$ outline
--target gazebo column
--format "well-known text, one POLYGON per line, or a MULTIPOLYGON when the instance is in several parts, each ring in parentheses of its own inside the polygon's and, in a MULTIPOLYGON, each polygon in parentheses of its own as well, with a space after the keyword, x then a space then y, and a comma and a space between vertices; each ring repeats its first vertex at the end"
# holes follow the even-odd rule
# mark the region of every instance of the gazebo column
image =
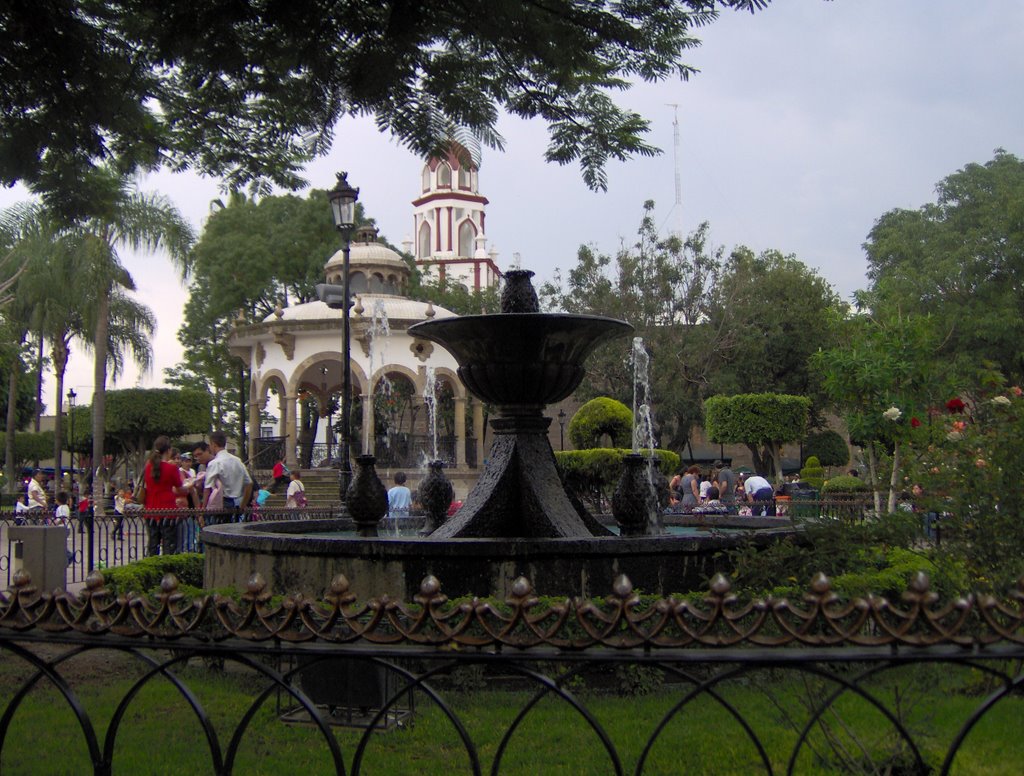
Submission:
POLYGON ((247 452, 248 460, 251 461, 255 458, 257 450, 257 440, 260 435, 260 418, 262 409, 266 406, 266 399, 258 400, 258 395, 255 389, 255 381, 252 381, 253 389, 250 394, 249 409, 249 432, 247 440, 247 452))
POLYGON ((456 467, 465 467, 466 463, 465 447, 466 439, 465 414, 465 399, 460 397, 455 397, 454 402, 454 422, 456 442, 455 449, 455 461, 456 467))
POLYGON ((297 442, 297 395, 286 394, 282 421, 284 426, 286 465, 291 469, 298 469, 298 462, 296 454, 297 442))
POLYGON ((374 426, 373 399, 373 395, 361 394, 362 416, 362 451, 368 454, 375 455, 375 431, 374 426))
POLYGON ((484 435, 483 404, 479 400, 474 398, 473 401, 473 425, 476 447, 476 459, 478 467, 482 467, 484 460, 484 435))

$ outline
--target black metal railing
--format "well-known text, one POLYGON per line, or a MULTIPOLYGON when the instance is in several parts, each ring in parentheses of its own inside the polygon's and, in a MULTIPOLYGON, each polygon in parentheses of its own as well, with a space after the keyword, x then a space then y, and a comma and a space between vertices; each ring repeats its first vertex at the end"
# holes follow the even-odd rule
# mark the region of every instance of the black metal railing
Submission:
MULTIPOLYGON (((123 566, 146 556, 152 523, 144 510, 136 509, 121 515, 109 511, 104 517, 73 517, 65 528, 67 561, 65 585, 84 581, 91 570, 123 566)), ((336 509, 308 507, 299 509, 252 509, 226 513, 199 513, 193 510, 159 510, 160 520, 172 521, 175 526, 175 547, 180 552, 201 552, 201 527, 207 520, 219 522, 229 521, 252 522, 271 520, 312 520, 336 517, 336 509)), ((55 525, 53 515, 43 511, 18 514, 4 509, 0 514, 0 581, 9 586, 12 582, 16 564, 15 543, 10 536, 10 527, 21 525, 55 525)))
POLYGON ((621 576, 602 600, 541 600, 525 579, 517 580, 506 602, 448 603, 437 580, 427 577, 415 602, 357 601, 344 577, 335 577, 320 602, 297 597, 275 602, 259 579, 238 599, 184 599, 169 576, 156 596, 113 597, 94 574, 81 596, 40 594, 22 574, 0 599, 0 651, 5 653, 0 680, 0 764, 32 763, 36 772, 117 773, 137 697, 168 683, 179 701, 160 704, 161 730, 174 733, 146 738, 145 759, 154 774, 176 770, 242 773, 259 767, 253 756, 287 750, 298 772, 315 736, 332 773, 425 772, 423 762, 441 761, 445 773, 549 772, 624 773, 948 773, 955 766, 1021 762, 1019 737, 1000 732, 1019 717, 1024 673, 1024 589, 1000 598, 968 595, 940 603, 920 574, 897 602, 874 597, 841 602, 820 574, 800 602, 737 599, 726 579, 717 576, 702 599, 642 599, 621 576), (124 675, 113 713, 91 709, 88 687, 79 692, 74 658, 107 649, 139 668, 124 675), (38 731, 17 722, 38 715, 31 699, 49 688, 44 704, 63 708, 76 724, 63 727, 60 747, 40 748, 38 731), (231 712, 206 706, 202 683, 222 677, 225 663, 246 676, 244 696, 231 712), (479 724, 470 702, 485 690, 483 704, 503 711, 479 724), (299 752, 285 723, 307 724, 313 732, 299 752), (609 691, 650 694, 654 701, 609 697, 609 691), (182 671, 192 657, 203 657, 207 669, 182 671), (352 734, 335 731, 336 723, 361 726, 352 734), (162 754, 186 738, 186 752, 162 754), (398 738, 377 734, 401 725, 398 738))
MULTIPOLYGON (((433 441, 428 435, 395 434, 376 438, 374 444, 374 453, 379 467, 413 469, 425 466, 426 462, 433 459, 433 441)), ((303 453, 308 453, 309 467, 314 468, 322 468, 330 465, 337 460, 340 448, 337 444, 313 443, 300 450, 300 460, 305 460, 303 453)), ((454 437, 439 437, 437 441, 437 457, 450 467, 455 465, 458 440, 454 437)), ((466 439, 466 463, 470 468, 477 467, 475 440, 466 439)))

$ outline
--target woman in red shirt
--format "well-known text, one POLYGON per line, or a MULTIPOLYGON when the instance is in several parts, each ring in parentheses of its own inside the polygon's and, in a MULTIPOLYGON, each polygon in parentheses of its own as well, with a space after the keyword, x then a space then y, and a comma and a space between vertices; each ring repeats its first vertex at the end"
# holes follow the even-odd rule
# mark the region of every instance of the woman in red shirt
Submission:
POLYGON ((149 531, 147 550, 147 556, 162 554, 175 554, 177 550, 177 515, 161 515, 158 510, 174 510, 176 506, 176 498, 187 493, 182 484, 179 468, 169 461, 171 450, 170 439, 166 436, 159 436, 154 442, 154 448, 148 458, 143 474, 145 489, 144 505, 149 531))

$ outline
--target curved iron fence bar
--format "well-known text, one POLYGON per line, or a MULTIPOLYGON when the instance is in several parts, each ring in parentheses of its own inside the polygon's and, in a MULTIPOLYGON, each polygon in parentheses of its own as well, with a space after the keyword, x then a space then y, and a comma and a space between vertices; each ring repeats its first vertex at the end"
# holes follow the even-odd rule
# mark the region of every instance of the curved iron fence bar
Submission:
MULTIPOLYGON (((471 737, 459 717, 433 688, 425 682, 441 672, 459 664, 455 661, 449 661, 440 664, 434 668, 418 675, 412 673, 396 665, 388 665, 401 675, 413 680, 412 684, 407 684, 401 693, 396 693, 395 699, 402 693, 418 689, 428 696, 441 710, 453 725, 467 751, 474 776, 482 776, 482 772, 479 755, 471 737)), ((357 745, 352 765, 353 776, 357 776, 361 771, 363 756, 373 728, 372 724, 367 729, 357 745)), ((375 724, 381 718, 383 709, 372 719, 375 724)), ((388 704, 388 708, 395 702, 392 698, 388 704)))
POLYGON ((940 776, 944 776, 949 773, 953 762, 967 736, 980 719, 994 706, 1000 701, 1007 697, 1019 687, 1024 685, 1024 674, 1011 681, 1010 685, 992 693, 986 698, 964 723, 951 743, 939 771, 940 776))
POLYGON ((74 648, 54 660, 41 659, 17 644, 8 643, 3 646, 37 668, 36 673, 29 677, 7 705, 0 720, 0 752, 2 752, 11 720, 25 697, 43 676, 49 679, 57 690, 63 695, 79 723, 83 733, 89 753, 93 763, 100 763, 101 754, 94 726, 74 691, 52 667, 84 651, 87 647, 74 648))
POLYGON ((330 749, 336 773, 342 776, 346 773, 342 752, 328 725, 314 704, 303 691, 294 689, 282 674, 265 666, 243 654, 225 656, 247 666, 268 678, 272 682, 254 700, 237 725, 228 746, 225 758, 226 773, 233 772, 234 762, 245 731, 261 705, 276 687, 283 689, 305 709, 319 729, 330 749))
MULTIPOLYGON (((767 774, 771 776, 774 772, 770 759, 759 737, 737 708, 718 693, 713 686, 708 686, 704 691, 730 713, 744 730, 756 749, 765 767, 767 774)), ((674 707, 667 712, 651 734, 640 755, 635 773, 640 776, 646 759, 661 733, 681 707, 674 707)), ((656 663, 656 665, 696 685, 704 684, 701 680, 682 670, 670 664, 656 663)))
POLYGON ((506 731, 495 754, 491 772, 493 776, 497 776, 504 753, 512 736, 528 713, 543 699, 552 692, 566 702, 579 713, 598 736, 611 760, 616 776, 624 776, 622 765, 616 748, 604 728, 584 705, 579 702, 572 693, 562 688, 560 684, 582 670, 582 666, 561 674, 556 682, 546 675, 518 665, 514 662, 505 668, 511 668, 514 672, 532 679, 542 686, 534 696, 520 711, 506 731))
POLYGON ((811 664, 794 668, 824 677, 839 684, 839 688, 833 691, 810 716, 794 745, 787 768, 787 774, 792 774, 801 749, 815 724, 842 694, 849 690, 859 695, 886 716, 904 741, 908 743, 913 753, 919 772, 927 773, 922 755, 912 737, 905 727, 885 705, 859 686, 859 682, 894 666, 886 665, 874 666, 862 672, 850 681, 840 678, 837 674, 819 669, 811 664))
POLYGON ((163 662, 142 653, 137 655, 152 668, 135 682, 119 703, 111 719, 105 743, 105 757, 107 753, 106 749, 109 745, 109 753, 112 759, 117 730, 126 711, 140 690, 155 676, 162 675, 175 687, 193 710, 202 728, 209 747, 215 773, 224 773, 224 760, 216 730, 201 703, 191 690, 173 673, 167 669, 174 665, 189 659, 189 655, 180 655, 163 662))
POLYGON ((372 739, 371 735, 376 725, 384 717, 399 698, 415 689, 420 689, 437 704, 453 724, 467 749, 474 774, 482 774, 478 753, 471 737, 458 716, 425 681, 440 672, 458 664, 453 661, 441 665, 425 674, 417 675, 385 660, 370 657, 363 658, 392 670, 413 682, 394 692, 372 718, 358 744, 353 762, 353 776, 357 776, 361 771, 362 761, 367 745, 372 739))

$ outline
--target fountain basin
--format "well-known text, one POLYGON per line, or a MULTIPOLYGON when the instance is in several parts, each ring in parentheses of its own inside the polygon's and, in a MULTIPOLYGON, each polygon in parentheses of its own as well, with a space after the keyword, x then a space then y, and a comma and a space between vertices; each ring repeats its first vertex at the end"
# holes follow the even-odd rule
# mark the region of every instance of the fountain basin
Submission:
POLYGON ((339 519, 219 525, 204 529, 206 587, 243 587, 255 571, 263 575, 275 593, 300 593, 320 598, 327 590, 333 577, 340 573, 349 578, 351 589, 361 600, 384 595, 411 602, 425 577, 432 574, 442 582, 442 592, 450 597, 473 596, 508 597, 515 578, 526 576, 539 594, 561 596, 602 596, 611 592, 614 579, 624 573, 640 592, 665 595, 706 588, 708 577, 725 567, 714 555, 740 542, 769 543, 793 533, 792 527, 765 528, 737 534, 724 534, 711 530, 698 536, 531 538, 461 538, 438 540, 409 537, 324 536, 329 532, 353 530, 352 521, 339 519))
POLYGON ((507 313, 498 315, 475 315, 422 322, 410 327, 409 333, 436 342, 449 351, 459 363, 458 374, 469 391, 486 402, 498 405, 537 406, 556 403, 568 397, 579 385, 585 374, 583 362, 599 345, 629 333, 634 328, 626 322, 597 316, 565 314, 507 313))

